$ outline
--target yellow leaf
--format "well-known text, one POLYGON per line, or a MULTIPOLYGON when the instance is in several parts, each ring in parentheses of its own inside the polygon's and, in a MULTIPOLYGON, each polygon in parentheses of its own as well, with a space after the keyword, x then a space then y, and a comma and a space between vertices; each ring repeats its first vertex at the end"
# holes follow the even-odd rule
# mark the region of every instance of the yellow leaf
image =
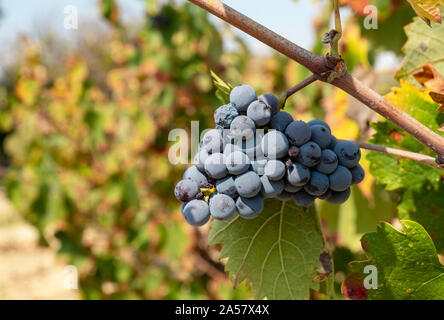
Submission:
POLYGON ((444 1, 440 0, 407 0, 410 4, 419 17, 421 17, 430 27, 432 21, 441 24, 441 17, 439 7, 440 6, 444 5, 444 1))

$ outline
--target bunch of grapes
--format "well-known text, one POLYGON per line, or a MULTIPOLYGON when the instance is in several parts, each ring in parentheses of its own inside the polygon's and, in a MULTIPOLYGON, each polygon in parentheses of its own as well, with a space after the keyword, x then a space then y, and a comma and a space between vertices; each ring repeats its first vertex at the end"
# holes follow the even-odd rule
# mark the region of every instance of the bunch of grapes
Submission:
POLYGON ((239 85, 230 92, 230 103, 219 107, 214 114, 216 128, 208 131, 204 134, 199 150, 194 159, 194 166, 187 169, 181 181, 175 186, 175 196, 182 204, 182 213, 189 225, 200 226, 208 222, 211 216, 216 219, 224 220, 231 219, 237 212, 242 218, 251 219, 257 217, 264 208, 264 198, 277 198, 283 201, 292 199, 300 207, 310 207, 317 198, 336 204, 341 204, 350 197, 350 185, 359 183, 364 179, 365 173, 359 163, 361 156, 360 148, 353 142, 339 140, 334 137, 328 124, 321 120, 313 120, 307 123, 299 120, 295 121, 289 113, 279 110, 279 101, 273 94, 265 94, 257 97, 254 89, 247 85, 239 85))

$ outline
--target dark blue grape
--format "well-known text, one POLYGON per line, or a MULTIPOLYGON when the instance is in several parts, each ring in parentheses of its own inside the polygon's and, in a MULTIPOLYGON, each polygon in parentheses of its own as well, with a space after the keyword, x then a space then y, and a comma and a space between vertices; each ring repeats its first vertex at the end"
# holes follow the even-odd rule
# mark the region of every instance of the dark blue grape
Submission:
POLYGON ((247 110, 247 116, 252 119, 257 127, 261 127, 267 125, 270 121, 272 112, 270 107, 268 106, 264 103, 258 100, 252 102, 249 106, 247 110))
POLYGON ((232 89, 230 93, 230 101, 232 105, 236 108, 239 113, 244 113, 246 112, 248 107, 252 102, 256 100, 256 93, 254 89, 250 86, 246 85, 241 85, 232 89))
POLYGON ((338 160, 336 155, 333 151, 329 149, 326 149, 322 151, 320 161, 318 165, 316 166, 316 170, 320 172, 328 175, 334 172, 336 169, 338 165, 338 160))
POLYGON ((352 175, 350 171, 346 167, 339 165, 335 171, 329 176, 330 188, 334 191, 340 192, 345 190, 351 185, 352 181, 352 175))
POLYGON ((359 163, 358 165, 350 169, 350 171, 352 175, 352 184, 358 184, 362 182, 364 180, 365 176, 365 172, 361 165, 359 163))
POLYGON ((227 195, 223 194, 218 194, 212 197, 211 196, 209 203, 210 213, 213 218, 221 220, 228 220, 234 216, 236 210, 236 206, 235 202, 232 198, 227 195))
POLYGON ((248 156, 242 152, 238 151, 234 151, 226 157, 226 166, 229 172, 230 173, 234 175, 239 175, 245 172, 249 169, 250 165, 250 160, 248 156))
POLYGON ((305 191, 311 195, 316 196, 320 196, 326 192, 328 190, 329 186, 329 179, 326 175, 316 171, 311 171, 311 177, 309 181, 304 187, 305 191))
POLYGON ((242 218, 248 219, 252 219, 257 217, 262 211, 264 207, 264 201, 262 196, 258 195, 256 197, 250 198, 239 197, 236 202, 237 211, 242 218))
POLYGON ((300 147, 299 150, 299 154, 297 158, 297 161, 304 165, 308 167, 313 167, 317 165, 320 161, 321 156, 322 152, 321 148, 316 143, 312 142, 308 142, 300 147))
POLYGON ((321 125, 328 129, 328 130, 331 135, 331 129, 329 125, 324 121, 319 119, 314 119, 316 120, 312 120, 308 122, 308 125, 311 127, 315 125, 321 125))
POLYGON ((201 226, 208 222, 210 218, 210 213, 208 204, 202 200, 192 200, 185 205, 182 212, 184 217, 188 224, 195 226, 201 226))
POLYGON ((183 176, 183 179, 189 179, 194 181, 200 186, 201 183, 206 183, 209 181, 208 180, 205 174, 200 171, 196 166, 190 166, 185 172, 183 176))
POLYGON ((328 149, 334 150, 335 146, 340 142, 336 137, 332 135, 330 145, 329 143, 328 149))
POLYGON ((287 169, 287 174, 286 178, 288 182, 292 185, 300 187, 300 186, 304 186, 310 179, 310 170, 306 167, 303 165, 299 163, 293 163, 290 168, 287 169))
POLYGON ((226 160, 222 153, 215 153, 213 154, 212 154, 206 159, 205 164, 205 170, 206 172, 211 178, 216 179, 221 179, 225 177, 228 173, 228 171, 226 165, 226 160))
POLYGON ((286 171, 286 167, 285 165, 282 161, 278 160, 271 160, 266 163, 264 170, 264 174, 271 180, 274 181, 278 181, 282 179, 285 175, 286 171))
POLYGON ((293 122, 293 120, 292 116, 288 113, 284 111, 280 111, 273 116, 272 117, 269 125, 270 129, 274 129, 283 133, 285 133, 285 131, 288 125, 293 122))
POLYGON ((246 116, 242 115, 237 117, 232 121, 232 122, 230 126, 230 134, 234 139, 239 140, 248 140, 254 136, 255 130, 256 129, 254 121, 250 118, 246 116))
POLYGON ((216 128, 227 129, 229 129, 232 121, 236 118, 239 114, 235 107, 231 104, 227 104, 220 107, 215 110, 214 114, 214 118, 216 126, 216 128))
POLYGON ((291 145, 300 146, 310 141, 311 136, 311 132, 310 128, 307 123, 304 122, 299 120, 300 121, 294 121, 288 125, 285 131, 285 133, 291 145))
POLYGON ((264 94, 260 96, 259 95, 258 100, 262 102, 268 107, 271 109, 271 114, 272 116, 279 112, 279 101, 277 97, 271 94, 264 94))
POLYGON ((250 198, 255 196, 260 192, 262 184, 260 178, 256 173, 252 171, 249 171, 245 173, 236 177, 235 180, 235 184, 238 194, 243 197, 250 198))
POLYGON ((361 153, 360 149, 357 144, 351 141, 341 141, 335 146, 334 151, 338 157, 339 164, 348 168, 354 167, 358 165, 361 158, 361 153))
POLYGON ((339 205, 346 202, 350 196, 351 192, 350 188, 348 188, 345 190, 340 192, 332 191, 331 196, 326 200, 330 203, 334 204, 339 205))
POLYGON ((176 184, 174 192, 176 197, 179 201, 186 202, 187 202, 197 198, 196 197, 200 191, 199 185, 194 181, 189 179, 185 179, 180 181, 176 184))
POLYGON ((194 163, 197 168, 201 171, 204 171, 204 166, 205 162, 209 155, 210 155, 206 149, 202 149, 195 155, 194 159, 194 163))
POLYGON ((261 191, 261 195, 265 198, 271 198, 276 196, 282 192, 284 187, 284 179, 283 179, 279 181, 273 181, 268 178, 268 177, 264 175, 264 176, 260 177, 261 182, 262 184, 261 191))
POLYGON ((303 207, 309 207, 309 206, 313 205, 314 202, 316 198, 307 193, 305 190, 301 190, 293 195, 293 199, 296 205, 303 207))
POLYGON ((228 176, 224 178, 216 181, 216 189, 219 193, 228 195, 229 196, 233 198, 237 197, 238 196, 235 184, 235 177, 231 176, 228 176))
POLYGON ((261 145, 264 156, 268 159, 279 159, 283 157, 287 154, 289 148, 289 144, 287 138, 282 132, 273 130, 274 131, 270 131, 263 137, 261 145))
POLYGON ((203 149, 207 150, 209 154, 221 152, 223 151, 223 145, 224 145, 222 137, 219 130, 215 129, 211 129, 205 133, 202 139, 201 145, 203 149))
POLYGON ((329 130, 329 129, 322 125, 317 124, 319 125, 314 125, 310 127, 311 129, 311 140, 320 146, 321 149, 325 149, 330 145, 331 141, 331 134, 329 130))

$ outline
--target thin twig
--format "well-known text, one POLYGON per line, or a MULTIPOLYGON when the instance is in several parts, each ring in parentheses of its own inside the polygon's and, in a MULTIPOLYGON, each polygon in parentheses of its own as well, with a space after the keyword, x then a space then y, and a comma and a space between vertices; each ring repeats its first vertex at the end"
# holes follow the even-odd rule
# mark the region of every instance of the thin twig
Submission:
POLYGON ((435 169, 444 170, 444 168, 439 166, 436 162, 434 158, 425 155, 404 150, 397 149, 380 145, 372 144, 363 142, 355 141, 360 148, 392 155, 399 157, 416 161, 422 163, 431 167, 435 169))
POLYGON ((339 0, 332 0, 333 2, 335 21, 335 30, 337 31, 337 35, 332 39, 331 46, 331 54, 336 57, 339 58, 341 57, 339 50, 339 41, 342 35, 342 26, 339 7, 339 0))
MULTIPOLYGON (((324 57, 322 57, 302 48, 228 6, 217 0, 188 0, 250 35, 288 57, 299 63, 315 74, 320 76, 326 72, 331 71, 324 57)), ((401 110, 385 99, 377 93, 347 73, 345 75, 336 79, 331 83, 336 87, 340 88, 392 122, 413 136, 422 143, 434 151, 437 155, 436 163, 444 164, 444 138, 431 130, 412 117, 401 110)), ((323 77, 321 80, 325 81, 323 77)))
POLYGON ((283 101, 281 105, 282 107, 280 108, 284 108, 285 106, 286 100, 291 96, 297 92, 301 90, 312 83, 320 79, 316 74, 312 74, 312 75, 302 81, 296 85, 289 89, 284 92, 285 96, 283 101))

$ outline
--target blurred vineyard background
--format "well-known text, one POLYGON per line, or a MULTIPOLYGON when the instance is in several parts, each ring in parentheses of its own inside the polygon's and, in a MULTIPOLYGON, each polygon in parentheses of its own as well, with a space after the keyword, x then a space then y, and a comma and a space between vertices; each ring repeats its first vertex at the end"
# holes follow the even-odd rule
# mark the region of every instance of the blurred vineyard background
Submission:
MULTIPOLYGON (((244 283, 234 290, 217 255, 220 248, 207 246, 208 228, 194 229, 185 224, 171 189, 187 167, 171 165, 168 160, 168 132, 175 128, 190 129, 191 120, 199 120, 201 130, 211 126, 213 110, 219 106, 210 74, 210 69, 232 84, 247 83, 255 87, 259 93, 278 93, 308 76, 308 71, 277 53, 266 56, 252 55, 245 41, 224 24, 215 24, 203 10, 185 2, 144 0, 145 14, 142 26, 127 25, 121 22, 122 9, 115 0, 96 1, 106 27, 93 32, 80 27, 75 45, 48 33, 33 37, 19 37, 14 46, 1 49, 14 55, 14 62, 5 70, 0 85, 1 188, 4 206, 0 213, 0 268, 15 273, 17 281, 0 272, 0 297, 116 299, 242 299, 251 297, 251 291, 244 283), (22 262, 11 258, 10 254, 30 256, 29 250, 15 244, 24 242, 20 237, 12 245, 10 234, 18 234, 17 225, 26 227, 34 250, 50 250, 50 264, 57 266, 72 264, 79 269, 80 291, 72 295, 57 289, 51 295, 39 294, 42 287, 64 285, 59 281, 36 280, 35 295, 29 295, 29 286, 19 284, 17 268, 22 262)), ((346 8, 346 26, 342 49, 350 72, 384 95, 394 85, 396 68, 373 68, 384 55, 400 56, 406 38, 402 27, 411 21, 414 13, 403 1, 392 1, 389 7, 379 0, 379 29, 377 33, 362 28, 363 13, 358 1, 350 1, 351 8, 346 8)), ((346 263, 364 257, 359 240, 363 233, 375 230, 378 221, 396 221, 396 194, 384 191, 369 173, 364 183, 353 191, 351 200, 341 207, 319 204, 327 239, 334 249, 337 292, 348 271, 346 263)), ((294 117, 302 119, 323 118, 332 126, 334 134, 343 139, 368 139, 373 133, 368 123, 380 119, 365 107, 329 86, 316 84, 293 96, 287 107, 294 117)), ((330 1, 320 1, 318 15, 311 26, 319 36, 330 27, 330 1)), ((317 54, 326 53, 318 38, 312 48, 317 54)), ((36 278, 41 276, 36 265, 36 278)))

